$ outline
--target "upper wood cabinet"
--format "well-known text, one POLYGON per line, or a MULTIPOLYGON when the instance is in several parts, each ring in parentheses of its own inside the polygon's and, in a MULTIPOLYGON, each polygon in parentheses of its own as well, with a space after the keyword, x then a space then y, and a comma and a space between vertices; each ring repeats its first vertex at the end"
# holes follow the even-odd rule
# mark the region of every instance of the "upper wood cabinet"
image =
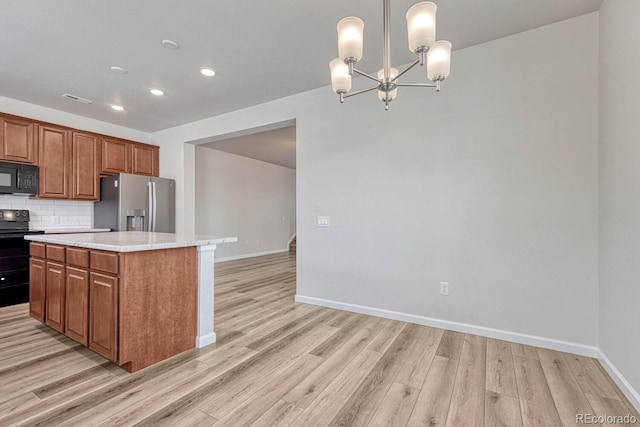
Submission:
POLYGON ((101 143, 101 164, 100 173, 104 174, 127 173, 131 173, 131 143, 127 141, 111 138, 107 138, 103 137, 101 143))
POLYGON ((23 163, 35 164, 37 160, 37 147, 34 135, 34 122, 27 119, 23 119, 6 117, 0 117, 0 160, 4 160, 23 163))
POLYGON ((38 131, 38 136, 39 154, 38 158, 39 174, 39 181, 38 196, 44 198, 51 198, 66 199, 70 197, 69 186, 70 160, 69 145, 69 133, 66 129, 52 126, 40 125, 38 131))
POLYGON ((85 200, 99 200, 100 195, 99 186, 100 144, 100 138, 96 135, 74 132, 73 131, 72 138, 71 161, 72 165, 72 191, 71 198, 85 200))
POLYGON ((152 145, 86 132, 29 119, 0 113, 0 160, 37 165, 39 169, 39 179, 38 198, 98 201, 100 197, 99 176, 120 173, 130 173, 142 175, 159 176, 159 147, 152 145))
POLYGON ((132 167, 131 172, 137 174, 155 176, 159 176, 159 147, 150 145, 133 143, 131 151, 132 153, 132 167))

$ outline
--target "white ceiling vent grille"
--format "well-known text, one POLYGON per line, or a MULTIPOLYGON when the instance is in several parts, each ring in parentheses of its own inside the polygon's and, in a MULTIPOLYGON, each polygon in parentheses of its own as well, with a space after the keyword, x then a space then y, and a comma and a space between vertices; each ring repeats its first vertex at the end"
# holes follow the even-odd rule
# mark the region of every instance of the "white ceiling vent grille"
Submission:
POLYGON ((71 100, 85 104, 91 104, 94 102, 93 101, 83 98, 71 94, 65 93, 67 94, 63 94, 62 97, 67 99, 71 100))

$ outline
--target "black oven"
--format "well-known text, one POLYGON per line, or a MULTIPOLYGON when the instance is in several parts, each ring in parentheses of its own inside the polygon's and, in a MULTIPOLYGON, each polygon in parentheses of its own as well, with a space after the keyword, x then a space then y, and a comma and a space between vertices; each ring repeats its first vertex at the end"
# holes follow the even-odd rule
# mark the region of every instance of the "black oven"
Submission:
POLYGON ((0 213, 0 307, 28 302, 29 298, 29 242, 24 240, 24 236, 30 234, 39 234, 44 232, 28 230, 29 210, 10 210, 2 209, 0 213))
POLYGON ((5 194, 37 194, 38 190, 38 168, 33 165, 27 165, 5 162, 0 162, 0 193, 5 194))

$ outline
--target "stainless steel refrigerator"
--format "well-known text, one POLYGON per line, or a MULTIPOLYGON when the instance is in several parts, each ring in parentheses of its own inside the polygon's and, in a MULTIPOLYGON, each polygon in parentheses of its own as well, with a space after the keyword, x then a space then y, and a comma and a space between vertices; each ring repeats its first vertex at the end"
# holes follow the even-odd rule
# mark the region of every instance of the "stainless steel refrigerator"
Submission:
POLYGON ((100 179, 100 201, 94 204, 94 228, 109 228, 113 231, 136 231, 175 232, 175 181, 171 179, 151 177, 131 174, 118 174, 100 179))

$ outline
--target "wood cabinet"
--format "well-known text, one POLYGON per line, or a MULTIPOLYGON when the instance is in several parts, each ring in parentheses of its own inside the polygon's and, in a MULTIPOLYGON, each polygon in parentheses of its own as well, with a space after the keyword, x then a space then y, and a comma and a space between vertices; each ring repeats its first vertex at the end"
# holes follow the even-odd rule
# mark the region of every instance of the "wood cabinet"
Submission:
POLYGON ((89 338, 89 348, 107 358, 111 360, 117 360, 117 337, 118 315, 118 281, 117 277, 94 272, 90 272, 90 314, 89 323, 90 327, 89 338))
POLYGON ((108 175, 118 173, 130 173, 142 175, 159 176, 159 147, 150 145, 112 138, 102 138, 101 145, 101 162, 100 173, 108 175))
POLYGON ((68 180, 70 166, 69 141, 69 133, 66 129, 58 127, 39 125, 38 134, 39 155, 38 159, 39 173, 39 181, 38 196, 42 198, 47 198, 68 199, 70 194, 68 180))
POLYGON ((159 147, 151 145, 83 131, 25 118, 0 113, 0 160, 37 165, 39 169, 39 179, 38 198, 53 199, 65 199, 98 201, 100 196, 99 181, 100 176, 121 173, 129 173, 153 176, 159 176, 159 147))
POLYGON ((29 291, 29 312, 30 316, 41 322, 44 322, 45 310, 45 293, 46 271, 46 262, 41 259, 30 258, 30 263, 29 278, 30 282, 29 291))
POLYGON ((31 242, 31 288, 30 315, 121 366, 131 373, 182 352, 195 346, 197 319, 197 251, 195 247, 176 248, 122 253, 43 243, 31 242))
POLYGON ((113 361, 117 361, 118 291, 118 277, 108 272, 117 271, 118 253, 99 251, 91 251, 87 249, 32 242, 30 246, 31 259, 30 294, 30 315, 40 321, 113 361), (96 262, 89 262, 93 253, 96 262))
POLYGON ((46 261, 45 289, 45 324, 59 332, 64 333, 65 293, 65 265, 57 262, 46 261))
POLYGON ((131 173, 131 142, 113 138, 107 138, 103 137, 101 141, 101 163, 100 174, 131 173))
POLYGON ((35 123, 28 119, 24 119, 6 116, 7 117, 0 117, 0 160, 32 164, 35 164, 37 160, 37 148, 34 132, 35 123))
POLYGON ((137 174, 155 176, 159 176, 159 147, 143 144, 132 143, 131 151, 132 165, 131 172, 137 174))
POLYGON ((100 193, 99 187, 100 147, 100 141, 97 135, 73 132, 71 143, 71 156, 70 160, 72 165, 72 186, 71 199, 99 201, 100 193))
POLYGON ((65 327, 64 334, 88 347, 89 340, 89 272, 85 269, 77 268, 66 265, 65 290, 65 327))

